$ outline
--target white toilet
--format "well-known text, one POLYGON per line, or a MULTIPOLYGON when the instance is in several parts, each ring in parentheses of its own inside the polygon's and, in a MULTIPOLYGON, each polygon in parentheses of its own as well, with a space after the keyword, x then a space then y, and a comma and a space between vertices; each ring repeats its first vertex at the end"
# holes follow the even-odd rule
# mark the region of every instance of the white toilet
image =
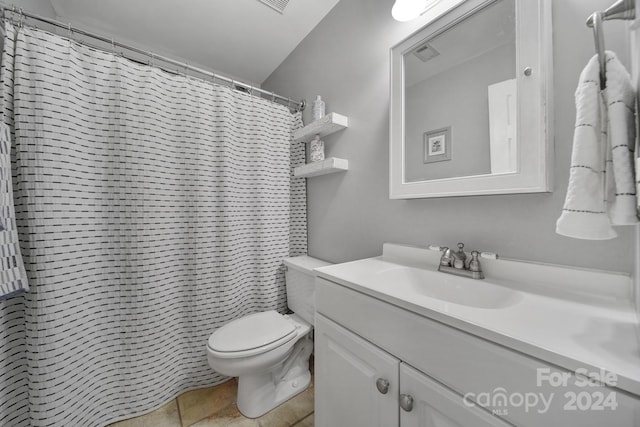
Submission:
POLYGON ((315 308, 315 268, 329 265, 329 263, 306 256, 283 259, 286 269, 285 277, 288 306, 295 313, 283 315, 273 310, 249 315, 232 321, 224 325, 211 335, 207 344, 207 349, 209 365, 216 371, 224 375, 239 377, 238 383, 237 406, 242 414, 250 418, 256 418, 264 414, 307 388, 310 382, 309 358, 313 349, 312 331, 315 308))

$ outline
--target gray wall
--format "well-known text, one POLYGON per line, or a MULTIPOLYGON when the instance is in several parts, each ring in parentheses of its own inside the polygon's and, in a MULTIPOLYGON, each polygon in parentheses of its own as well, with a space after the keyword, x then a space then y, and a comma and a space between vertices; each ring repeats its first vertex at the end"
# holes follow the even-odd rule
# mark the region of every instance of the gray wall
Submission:
MULTIPOLYGON (((635 293, 636 305, 636 312, 640 321, 640 261, 637 259, 640 258, 640 227, 636 227, 636 255, 635 253, 636 261, 636 267, 633 273, 634 277, 634 281, 633 292, 635 293)), ((640 329, 637 334, 640 335, 640 329)), ((640 324, 638 327, 640 328, 640 324)))
MULTIPOLYGON (((349 159, 350 171, 308 179, 309 254, 336 263, 380 254, 382 242, 398 242, 424 246, 430 243, 451 245, 465 240, 467 247, 496 252, 505 257, 629 272, 633 270, 634 248, 633 230, 620 227, 618 239, 600 242, 571 239, 555 234, 555 222, 561 211, 567 186, 575 112, 573 96, 580 71, 594 53, 593 36, 585 24, 586 17, 595 10, 604 10, 612 0, 562 0, 553 2, 555 114, 555 192, 545 194, 485 196, 414 200, 390 200, 388 196, 389 72, 389 48, 424 24, 420 19, 410 23, 399 23, 392 20, 389 12, 394 0, 342 0, 265 82, 264 87, 293 98, 313 99, 319 94, 326 100, 327 110, 349 115, 350 127, 340 133, 325 138, 327 155, 349 159)), ((624 23, 614 21, 605 23, 606 47, 621 53, 625 62, 628 49, 624 23)), ((305 111, 305 119, 309 121, 310 111, 305 111)))
MULTIPOLYGON (((12 0, 5 3, 9 5, 14 5, 18 8, 22 8, 25 12, 29 12, 37 15, 54 19, 56 15, 54 10, 49 0, 12 0)), ((41 26, 43 24, 38 24, 41 26)))

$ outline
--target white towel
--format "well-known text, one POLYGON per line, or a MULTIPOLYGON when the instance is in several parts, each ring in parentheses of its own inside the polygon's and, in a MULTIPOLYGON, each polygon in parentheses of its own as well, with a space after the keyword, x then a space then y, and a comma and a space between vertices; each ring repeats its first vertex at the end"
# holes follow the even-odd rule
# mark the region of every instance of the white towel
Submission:
POLYGON ((596 240, 616 238, 617 234, 611 225, 630 225, 638 222, 633 150, 635 145, 635 95, 629 74, 613 53, 607 51, 606 89, 601 91, 599 83, 599 64, 597 55, 591 59, 581 74, 575 97, 577 111, 569 183, 563 211, 556 225, 556 232, 569 237, 596 240))
POLYGON ((28 284, 20 250, 16 226, 11 177, 11 144, 10 129, 5 123, 0 123, 0 301, 22 293, 28 290, 28 284))

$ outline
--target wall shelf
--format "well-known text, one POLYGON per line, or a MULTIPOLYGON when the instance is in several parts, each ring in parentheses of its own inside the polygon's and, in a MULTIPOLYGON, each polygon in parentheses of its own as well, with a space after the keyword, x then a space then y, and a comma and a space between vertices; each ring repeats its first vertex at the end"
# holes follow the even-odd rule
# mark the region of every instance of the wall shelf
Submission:
POLYGON ((335 113, 330 113, 319 119, 293 132, 293 142, 301 142, 303 141, 308 142, 317 134, 323 137, 331 134, 348 127, 348 117, 335 113))
POLYGON ((294 168, 294 176, 307 178, 317 176, 339 172, 342 172, 348 170, 348 160, 332 157, 324 160, 307 164, 294 168))

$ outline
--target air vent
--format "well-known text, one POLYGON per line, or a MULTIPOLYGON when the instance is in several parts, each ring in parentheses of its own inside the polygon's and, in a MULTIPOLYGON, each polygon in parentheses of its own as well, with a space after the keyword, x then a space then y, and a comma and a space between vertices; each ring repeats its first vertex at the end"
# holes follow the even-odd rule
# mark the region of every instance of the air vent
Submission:
POLYGON ((413 50, 413 54, 421 60, 421 61, 426 62, 432 59, 440 54, 437 50, 430 45, 426 43, 413 50))
POLYGON ((258 0, 262 3, 277 11, 282 14, 284 10, 288 4, 289 0, 258 0))

